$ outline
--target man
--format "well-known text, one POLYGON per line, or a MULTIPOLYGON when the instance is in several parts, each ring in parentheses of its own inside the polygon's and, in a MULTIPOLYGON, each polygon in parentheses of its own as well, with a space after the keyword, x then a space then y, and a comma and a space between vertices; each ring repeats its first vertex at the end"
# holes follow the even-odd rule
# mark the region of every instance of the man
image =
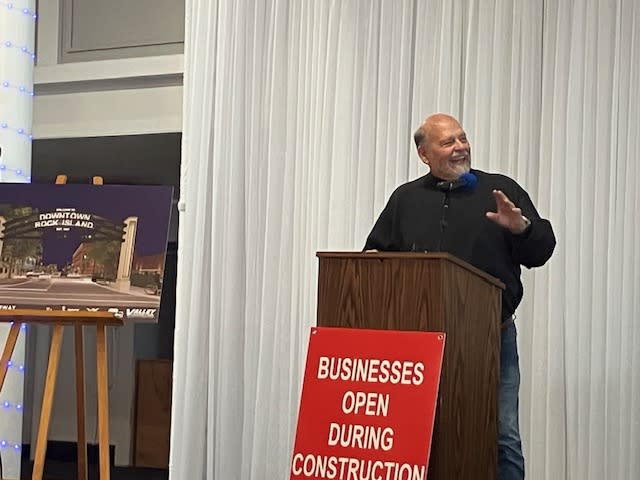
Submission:
POLYGON ((540 217, 528 195, 516 182, 505 176, 471 169, 471 148, 465 132, 455 118, 444 114, 436 114, 427 118, 415 133, 414 137, 420 159, 431 169, 429 174, 396 188, 366 241, 365 250, 400 251, 446 251, 502 280, 506 286, 502 300, 502 326, 498 432, 498 480, 516 480, 524 478, 524 460, 521 447, 518 418, 518 395, 520 379, 514 313, 522 298, 521 265, 531 268, 543 265, 550 257, 555 247, 555 238, 550 222, 540 217))

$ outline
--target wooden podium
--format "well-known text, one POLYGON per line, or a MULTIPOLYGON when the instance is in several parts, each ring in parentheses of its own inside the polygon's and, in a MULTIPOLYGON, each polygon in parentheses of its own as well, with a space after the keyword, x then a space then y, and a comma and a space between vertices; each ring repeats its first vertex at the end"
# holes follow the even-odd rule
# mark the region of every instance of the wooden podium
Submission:
POLYGON ((495 480, 497 457, 497 422, 501 305, 501 291, 505 287, 500 281, 447 253, 379 252, 372 253, 338 252, 318 252, 319 264, 317 326, 446 332, 446 342, 428 474, 429 480, 495 480))

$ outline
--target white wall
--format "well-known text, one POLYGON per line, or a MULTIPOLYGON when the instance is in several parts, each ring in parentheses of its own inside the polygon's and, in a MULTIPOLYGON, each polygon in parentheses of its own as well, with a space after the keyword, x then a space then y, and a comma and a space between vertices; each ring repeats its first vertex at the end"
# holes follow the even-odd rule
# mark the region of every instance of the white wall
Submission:
POLYGON ((181 131, 183 54, 152 57, 80 62, 59 64, 60 51, 59 0, 52 0, 40 3, 38 31, 38 55, 34 81, 37 95, 34 100, 34 138, 57 138, 174 132, 181 131))
MULTIPOLYGON (((183 55, 176 55, 60 64, 60 0, 40 2, 37 51, 38 57, 34 80, 36 95, 34 102, 33 132, 36 139, 179 132, 182 126, 182 87, 183 55)), ((133 325, 110 330, 108 336, 111 443, 116 445, 115 465, 128 465, 132 456, 133 397, 135 381, 134 330, 133 325)), ((48 353, 50 334, 48 327, 38 327, 30 331, 27 349, 28 364, 25 391, 25 424, 23 443, 32 443, 32 456, 34 451, 38 425, 48 353)), ((74 352, 73 331, 67 327, 64 336, 58 380, 48 440, 75 441, 76 435, 74 352)), ((95 331, 85 328, 85 343, 87 402, 87 438, 90 443, 96 443, 95 366, 95 331)))

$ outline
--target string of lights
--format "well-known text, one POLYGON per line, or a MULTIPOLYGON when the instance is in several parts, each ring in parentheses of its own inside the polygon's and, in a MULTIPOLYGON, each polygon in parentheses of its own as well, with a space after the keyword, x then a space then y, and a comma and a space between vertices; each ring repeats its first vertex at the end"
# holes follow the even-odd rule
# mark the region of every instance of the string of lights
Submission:
POLYGON ((27 55, 31 58, 32 61, 35 61, 36 57, 35 52, 29 50, 29 47, 25 45, 21 46, 17 44, 14 44, 13 42, 9 40, 5 40, 3 44, 4 48, 12 48, 17 49, 21 52, 27 55))
POLYGON ((0 129, 5 130, 9 130, 13 131, 18 135, 23 136, 27 139, 30 140, 34 139, 32 134, 27 132, 22 128, 21 127, 17 128, 11 127, 7 122, 1 121, 0 122, 0 129))
POLYGON ((33 34, 38 17, 34 3, 23 0, 15 1, 0 0, 0 24, 9 25, 9 29, 2 28, 0 35, 0 65, 4 65, 9 69, 0 69, 0 104, 4 105, 0 118, 0 178, 5 181, 31 182, 30 168, 18 161, 25 155, 30 156, 31 144, 33 137, 31 130, 31 114, 35 93, 32 82, 32 73, 36 59, 33 34))
MULTIPOLYGON (((10 415, 14 415, 19 418, 22 417, 24 409, 22 402, 9 399, 5 399, 0 402, 0 411, 1 411, 5 421, 11 420, 10 415)), ((4 478, 2 468, 2 454, 12 452, 19 455, 22 450, 22 440, 19 438, 13 440, 0 437, 0 479, 4 478)), ((16 372, 24 378, 25 368, 23 363, 16 364, 11 358, 7 363, 7 373, 16 372)), ((24 324, 20 326, 20 330, 24 332, 28 326, 24 324)), ((24 383, 23 379, 20 383, 24 383)))
MULTIPOLYGON (((36 60, 35 41, 35 26, 38 19, 35 0, 0 0, 0 103, 2 107, 0 115, 0 181, 21 182, 30 182, 32 130, 32 111, 35 94, 33 86, 33 71, 36 60)), ((26 326, 22 325, 19 339, 13 356, 7 365, 7 374, 0 396, 0 466, 0 479, 4 478, 4 474, 13 478, 19 478, 22 443, 23 394, 25 370, 24 359, 24 331, 26 326)), ((0 327, 4 329, 8 325, 3 323, 0 327)))
POLYGON ((37 18, 37 14, 35 10, 28 7, 16 7, 15 3, 10 2, 6 2, 0 1, 0 8, 4 7, 5 8, 11 11, 22 13, 23 15, 32 17, 35 21, 37 18))
POLYGON ((26 86, 22 85, 14 85, 10 83, 11 82, 5 80, 0 84, 3 88, 7 89, 11 88, 17 90, 18 92, 32 97, 35 96, 35 92, 33 90, 29 90, 26 86))
POLYGON ((21 169, 17 168, 14 169, 3 164, 0 164, 0 173, 6 172, 11 173, 14 175, 17 182, 31 182, 32 178, 31 175, 25 174, 21 169))

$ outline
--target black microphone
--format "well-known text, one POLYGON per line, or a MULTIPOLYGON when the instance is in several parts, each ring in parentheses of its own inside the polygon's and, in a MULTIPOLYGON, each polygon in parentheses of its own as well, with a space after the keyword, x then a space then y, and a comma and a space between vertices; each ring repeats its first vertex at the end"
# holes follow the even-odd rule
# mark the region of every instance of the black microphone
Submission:
POLYGON ((440 190, 444 192, 449 192, 461 188, 469 191, 474 189, 478 181, 477 177, 472 173, 468 172, 462 174, 459 178, 453 181, 440 181, 436 183, 436 187, 440 190))
POLYGON ((438 252, 444 251, 444 242, 445 232, 448 226, 447 215, 449 207, 449 193, 454 190, 459 189, 470 191, 474 189, 478 181, 476 175, 468 172, 461 175, 457 180, 451 181, 443 181, 437 182, 436 187, 440 190, 444 192, 444 197, 441 212, 441 216, 439 224, 440 229, 437 247, 438 252))
POLYGON ((449 190, 445 190, 445 193, 442 206, 441 212, 441 216, 439 224, 439 235, 438 240, 437 247, 436 251, 439 252, 443 251, 443 244, 445 231, 448 225, 447 216, 449 205, 449 190))

